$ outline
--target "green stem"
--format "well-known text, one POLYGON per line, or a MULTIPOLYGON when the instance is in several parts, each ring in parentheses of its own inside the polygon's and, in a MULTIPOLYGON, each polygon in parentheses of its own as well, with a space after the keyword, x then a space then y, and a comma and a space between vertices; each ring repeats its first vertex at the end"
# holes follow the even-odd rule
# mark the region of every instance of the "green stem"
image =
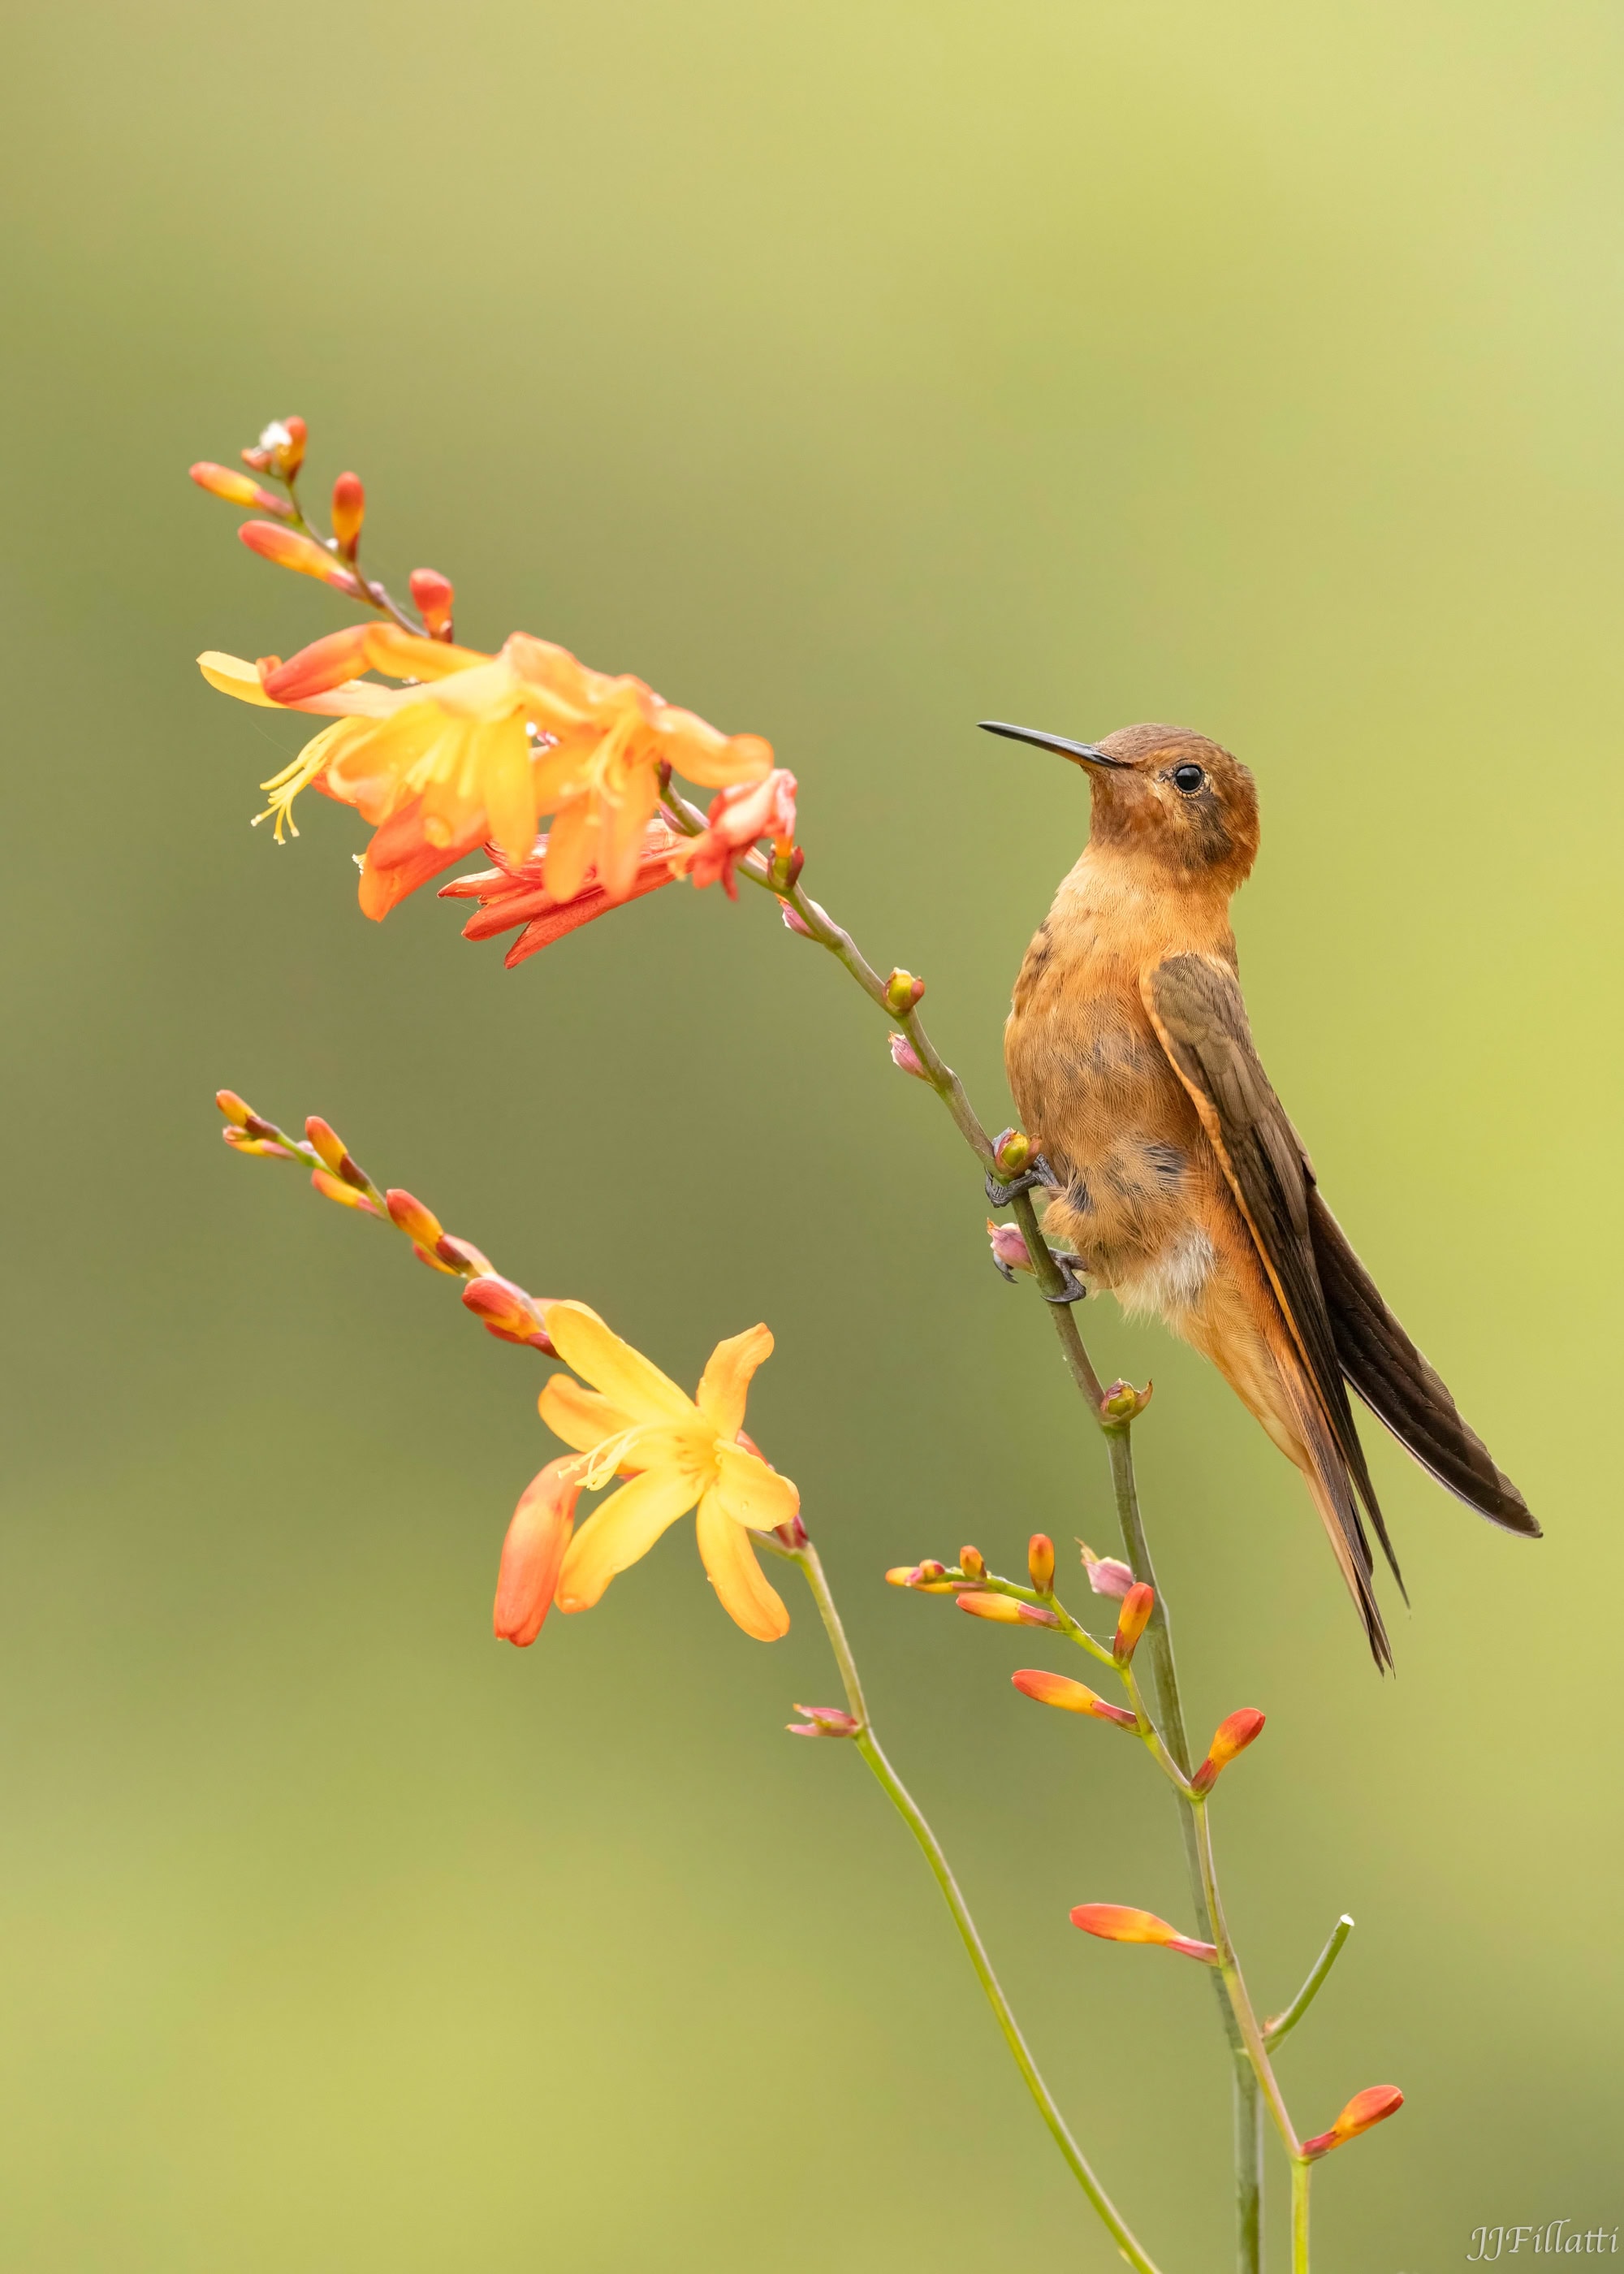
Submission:
POLYGON ((1195 1826, 1197 1849, 1212 1934, 1218 1953, 1217 1966, 1251 2067, 1288 2153, 1295 2163, 1301 2160, 1301 2148, 1270 2062, 1260 2026, 1252 2007, 1224 1916, 1219 1891, 1206 1799, 1188 1803, 1188 1811, 1195 1826))
POLYGON ((1310 2185, 1311 2164, 1298 2158, 1292 2165, 1291 2217, 1292 2245, 1292 2274, 1310 2274, 1309 2240, 1310 2185))
POLYGON ((855 1742, 872 1773, 916 1839, 936 1880, 1011 2053, 1045 2123, 1094 2210, 1111 2235, 1124 2260, 1141 2274, 1158 2274, 1155 2266, 1108 2195, 1071 2134, 1036 2065, 941 1846, 919 1806, 896 1773, 873 1732, 855 1664, 816 1549, 809 1542, 788 1554, 801 1567, 822 1617, 845 1688, 848 1709, 860 1726, 855 1742))
POLYGON ((1239 2274, 1261 2274, 1263 2261, 1263 2128, 1261 2099, 1256 2079, 1243 2049, 1236 2051, 1232 2063, 1233 2148, 1236 2195, 1237 2259, 1239 2274))
POLYGON ((1350 1916, 1343 1915, 1337 1922, 1325 1946, 1293 2002, 1281 2014, 1265 2024, 1263 2033, 1265 2041, 1271 2050, 1297 2025, 1320 1989, 1351 1932, 1355 1923, 1350 1916))

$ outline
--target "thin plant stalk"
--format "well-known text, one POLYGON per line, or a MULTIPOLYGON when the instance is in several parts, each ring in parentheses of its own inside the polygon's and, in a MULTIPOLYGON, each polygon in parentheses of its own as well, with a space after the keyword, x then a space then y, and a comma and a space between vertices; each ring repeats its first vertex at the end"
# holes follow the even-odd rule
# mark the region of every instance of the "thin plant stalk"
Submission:
POLYGON ((858 1725, 854 1743, 872 1773, 915 1838, 936 1880, 1011 2053, 1047 2127, 1096 2214, 1111 2235, 1124 2260, 1139 2274, 1158 2274, 1155 2265, 1108 2195, 1072 2135, 1035 2062, 944 1853, 925 1816, 888 1759, 873 1729, 855 1663, 816 1548, 808 1541, 794 1549, 777 1548, 801 1567, 818 1608, 842 1680, 849 1712, 858 1725))

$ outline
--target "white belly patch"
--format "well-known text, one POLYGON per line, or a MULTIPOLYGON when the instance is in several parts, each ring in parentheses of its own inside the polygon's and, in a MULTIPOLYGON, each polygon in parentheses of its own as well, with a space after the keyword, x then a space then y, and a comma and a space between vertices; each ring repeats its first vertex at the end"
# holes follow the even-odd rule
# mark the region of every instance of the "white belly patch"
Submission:
POLYGON ((1169 1321, 1174 1314, 1192 1308, 1197 1303, 1217 1260, 1207 1232, 1197 1226, 1184 1232, 1147 1267, 1132 1276, 1118 1281, 1112 1290, 1128 1316, 1154 1314, 1169 1321))

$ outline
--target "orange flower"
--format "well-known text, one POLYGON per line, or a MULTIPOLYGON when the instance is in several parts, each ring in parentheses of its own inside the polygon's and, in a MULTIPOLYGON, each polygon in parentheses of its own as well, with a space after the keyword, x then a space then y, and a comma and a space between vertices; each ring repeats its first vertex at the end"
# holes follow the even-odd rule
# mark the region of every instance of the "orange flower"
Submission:
MULTIPOLYGON (((613 900, 590 868, 575 897, 560 902, 547 889, 544 879, 546 840, 544 837, 528 859, 515 864, 498 850, 496 869, 459 877, 440 888, 440 897, 477 899, 480 905, 463 927, 462 937, 479 942, 520 925, 525 927, 503 960, 509 969, 568 933, 591 922, 621 902, 613 900)), ((674 880, 673 855, 688 841, 658 820, 648 826, 631 887, 620 899, 628 902, 674 880)))
POLYGON ((1315 2159, 1375 2126, 1396 2112, 1404 2101, 1402 2092, 1395 2086, 1384 2085, 1365 2089, 1346 2105, 1328 2131, 1302 2142, 1304 2157, 1315 2159))
POLYGON ((729 899, 738 899, 734 870, 738 860, 764 837, 786 850, 793 840, 796 820, 796 779, 786 770, 775 769, 761 779, 723 788, 709 808, 707 830, 684 845, 674 864, 702 889, 719 880, 729 899))
POLYGON ((1214 1945, 1180 1936, 1171 1925, 1154 1915, 1132 1908, 1110 1904, 1086 1904, 1075 1907, 1070 1914, 1072 1924, 1094 1935, 1118 1942, 1162 1946, 1210 1964, 1218 1955, 1214 1945))
POLYGON ((336 719, 267 787, 279 836, 299 792, 311 785, 357 809, 376 831, 362 870, 361 907, 380 918, 406 893, 487 839, 515 865, 530 856, 539 816, 554 815, 544 859, 543 882, 555 902, 574 900, 591 868, 610 901, 628 898, 636 882, 646 829, 658 808, 658 767, 666 764, 695 782, 723 787, 759 781, 771 772, 771 747, 756 735, 727 736, 692 713, 666 704, 638 679, 593 673, 562 648, 515 632, 495 657, 372 622, 324 637, 284 664, 271 659, 259 668, 219 653, 199 659, 210 684, 249 702, 324 713, 336 719), (390 690, 357 675, 370 668, 418 683, 390 690))
POLYGON ((565 1300, 546 1306, 544 1324, 560 1357, 591 1386, 559 1374, 545 1385, 538 1400, 542 1419, 581 1455, 566 1470, 590 1490, 618 1476, 629 1478, 591 1514, 570 1544, 556 1588, 559 1608, 568 1614, 595 1606, 615 1575, 643 1557, 673 1523, 695 1508, 700 1555, 723 1608, 745 1632, 760 1640, 776 1639, 788 1630, 788 1612, 759 1569, 749 1532, 771 1531, 798 1515, 799 1492, 741 1440, 748 1383, 774 1346, 770 1330, 760 1325, 717 1345, 692 1399, 583 1305, 565 1300))

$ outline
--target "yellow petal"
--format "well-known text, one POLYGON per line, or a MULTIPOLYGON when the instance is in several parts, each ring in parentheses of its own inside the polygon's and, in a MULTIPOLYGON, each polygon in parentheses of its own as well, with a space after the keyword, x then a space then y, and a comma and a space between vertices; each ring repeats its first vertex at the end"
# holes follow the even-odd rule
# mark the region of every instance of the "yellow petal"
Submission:
POLYGON ((648 1553, 666 1528, 695 1505, 695 1485, 680 1472, 666 1469, 640 1474, 613 1494, 574 1535, 560 1575, 556 1595, 558 1608, 569 1614, 596 1605, 613 1577, 648 1553))
POLYGON ((213 688, 245 702, 262 707, 281 708, 263 690, 256 664, 220 651, 206 651, 197 659, 200 673, 213 688))
POLYGON ((723 1342, 715 1348, 698 1386, 695 1403, 705 1418, 713 1423, 718 1435, 731 1441, 743 1425, 748 1384, 756 1370, 773 1351, 774 1338, 765 1324, 760 1324, 723 1342))
POLYGON ((628 1415, 607 1399, 564 1374, 549 1379, 539 1395, 538 1408, 542 1420, 567 1444, 581 1451, 590 1450, 610 1437, 621 1434, 633 1426, 628 1415))
POLYGON ((733 1443, 718 1442, 714 1449, 718 1477, 713 1495, 724 1513, 738 1525, 767 1531, 788 1521, 798 1513, 800 1503, 797 1487, 763 1460, 733 1443))
POLYGON ((515 717, 485 727, 479 740, 479 772, 491 840, 515 865, 530 857, 537 832, 537 807, 529 742, 522 721, 515 717))
POLYGON ((623 900, 631 891, 648 822, 654 817, 659 803, 658 787, 651 763, 638 767, 618 797, 605 800, 599 834, 598 858, 599 879, 613 900, 623 900))
POLYGON ((545 1329, 564 1361, 625 1412, 632 1424, 694 1424, 699 1419, 695 1405, 683 1391, 648 1359, 613 1333, 590 1307, 570 1300, 550 1305, 543 1314, 545 1329))
POLYGON ((748 1533, 720 1507, 718 1494, 711 1491, 700 1502, 695 1532, 702 1558, 722 1605, 744 1632, 761 1641, 777 1640, 787 1630, 790 1622, 785 1605, 762 1572, 748 1533))

